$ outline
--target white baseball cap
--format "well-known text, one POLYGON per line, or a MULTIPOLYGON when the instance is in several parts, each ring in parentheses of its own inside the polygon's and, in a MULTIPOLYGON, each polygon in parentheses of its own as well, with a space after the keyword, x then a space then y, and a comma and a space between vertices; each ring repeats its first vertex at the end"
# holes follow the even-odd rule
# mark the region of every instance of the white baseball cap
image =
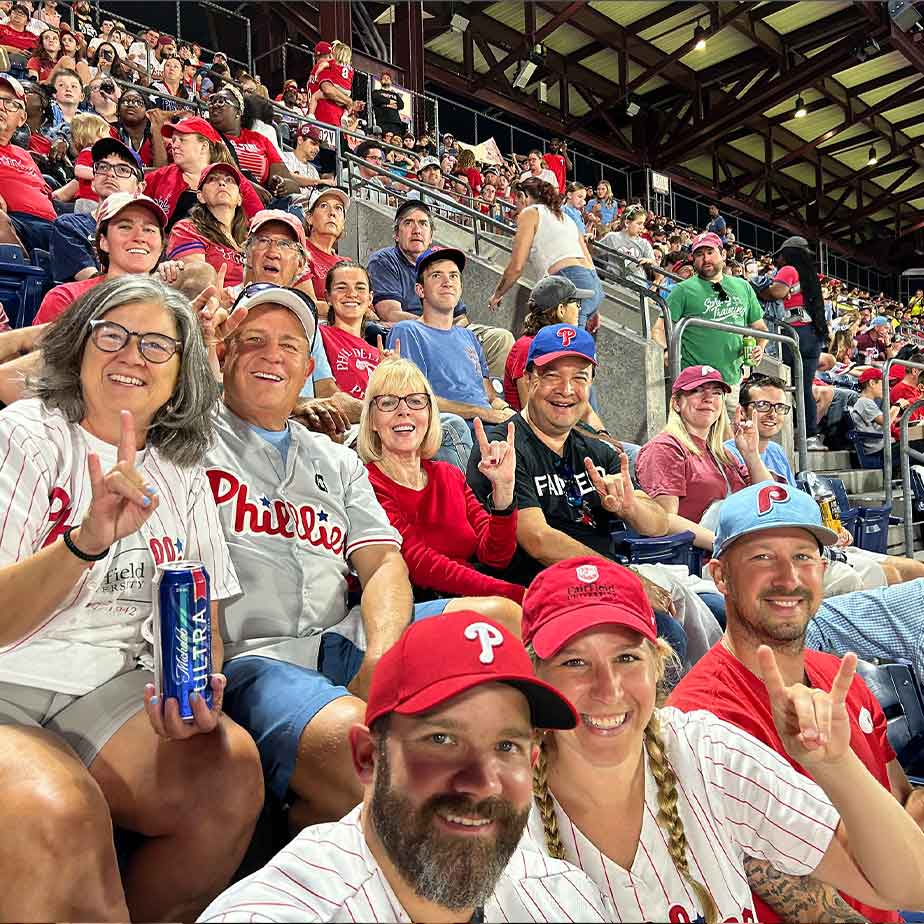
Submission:
POLYGON ((243 288, 231 309, 231 313, 240 308, 252 309, 264 305, 276 305, 288 309, 298 318, 304 329, 309 343, 309 349, 313 347, 317 326, 317 308, 314 302, 306 293, 294 288, 279 286, 269 283, 252 283, 243 288))

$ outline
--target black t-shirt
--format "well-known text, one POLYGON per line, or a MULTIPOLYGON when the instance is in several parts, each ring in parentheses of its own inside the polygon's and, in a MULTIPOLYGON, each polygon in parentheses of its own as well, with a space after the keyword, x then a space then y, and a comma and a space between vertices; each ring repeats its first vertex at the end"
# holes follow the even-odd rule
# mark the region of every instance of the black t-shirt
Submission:
POLYGON ((401 122, 400 113, 403 106, 403 99, 396 91, 384 89, 377 89, 372 94, 372 102, 376 124, 395 124, 401 122), (390 103, 395 103, 397 108, 391 108, 390 103))
MULTIPOLYGON (((590 457, 601 474, 617 474, 620 470, 619 456, 611 446, 576 429, 569 434, 560 457, 537 437, 519 412, 511 418, 516 430, 516 472, 515 497, 518 510, 540 507, 548 524, 603 555, 609 557, 611 532, 627 528, 622 520, 603 509, 600 498, 585 469, 584 458, 590 457)), ((528 584, 543 566, 519 548, 516 555, 503 576, 513 582, 528 584)), ((470 457, 467 473, 468 483, 481 502, 486 505, 491 490, 490 483, 479 471, 480 451, 476 442, 470 457)), ((506 439, 506 423, 484 427, 489 441, 506 439)))

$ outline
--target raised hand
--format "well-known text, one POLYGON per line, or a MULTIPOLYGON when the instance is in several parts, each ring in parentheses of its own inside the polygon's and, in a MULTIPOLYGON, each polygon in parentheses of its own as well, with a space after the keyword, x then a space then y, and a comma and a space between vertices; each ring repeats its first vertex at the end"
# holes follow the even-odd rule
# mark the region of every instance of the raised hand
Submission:
POLYGON ((773 651, 769 646, 761 645, 757 652, 761 675, 768 692, 774 722, 787 753, 796 761, 806 767, 839 760, 850 750, 850 723, 845 702, 856 668, 857 656, 850 651, 843 657, 830 691, 807 687, 800 683, 786 686, 781 674, 773 651))
POLYGON ((385 346, 382 335, 380 333, 377 337, 377 349, 382 360, 391 359, 400 359, 400 338, 396 338, 394 348, 390 349, 385 346))
POLYGON ((136 434, 132 412, 123 410, 121 414, 121 432, 116 466, 104 475, 98 454, 88 454, 88 468, 92 491, 91 503, 80 526, 77 541, 78 547, 89 554, 99 554, 120 539, 133 534, 149 519, 160 503, 155 487, 145 483, 143 476, 134 466, 136 454, 136 434))
POLYGON ((502 441, 488 441, 481 419, 475 417, 474 426, 475 436, 479 447, 481 458, 478 464, 479 471, 488 479, 492 487, 492 502, 495 509, 504 510, 513 503, 516 466, 515 433, 515 424, 508 421, 506 439, 502 441))
POLYGON ((631 515, 637 508, 637 503, 631 478, 629 464, 629 459, 627 453, 621 453, 620 460, 620 470, 619 474, 601 476, 590 457, 585 457, 584 462, 587 473, 601 500, 601 504, 605 510, 614 515, 624 519, 627 515, 631 515))
POLYGON ((736 447, 745 459, 759 454, 759 434, 757 422, 757 411, 752 409, 748 418, 740 405, 735 411, 734 428, 734 439, 736 447))
POLYGON ((190 699, 193 715, 193 722, 184 722, 179 716, 179 703, 175 697, 162 701, 156 696, 154 684, 146 684, 144 692, 144 706, 152 727, 157 735, 165 740, 182 740, 198 734, 207 734, 217 727, 222 711, 223 696, 227 681, 225 675, 218 673, 210 675, 210 684, 212 692, 212 706, 210 710, 203 698, 197 695, 190 699))

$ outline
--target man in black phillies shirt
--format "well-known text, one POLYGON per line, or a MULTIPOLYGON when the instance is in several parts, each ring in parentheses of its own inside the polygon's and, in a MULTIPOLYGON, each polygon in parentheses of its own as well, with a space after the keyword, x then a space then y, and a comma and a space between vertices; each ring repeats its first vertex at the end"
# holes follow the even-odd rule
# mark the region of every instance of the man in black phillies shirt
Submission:
MULTIPOLYGON (((392 74, 385 70, 380 76, 380 87, 372 92, 372 101, 375 123, 385 131, 390 131, 403 134, 405 128, 400 115, 404 102, 402 96, 392 88, 392 74)), ((396 143, 400 145, 400 140, 396 143)))
MULTIPOLYGON (((510 419, 515 424, 517 529, 518 553, 504 575, 508 580, 527 584, 543 567, 568 558, 595 554, 610 557, 610 533, 628 526, 644 536, 659 536, 686 529, 631 483, 628 458, 577 425, 586 411, 596 362, 594 340, 584 329, 566 324, 543 327, 532 341, 526 366, 529 388, 527 407, 510 419)), ((478 470, 480 450, 474 446, 467 472, 468 483, 484 505, 490 496, 490 484, 478 470)), ((666 611, 671 595, 653 584, 645 582, 654 610, 666 611)), ((489 439, 499 439, 502 427, 486 426, 489 439)))

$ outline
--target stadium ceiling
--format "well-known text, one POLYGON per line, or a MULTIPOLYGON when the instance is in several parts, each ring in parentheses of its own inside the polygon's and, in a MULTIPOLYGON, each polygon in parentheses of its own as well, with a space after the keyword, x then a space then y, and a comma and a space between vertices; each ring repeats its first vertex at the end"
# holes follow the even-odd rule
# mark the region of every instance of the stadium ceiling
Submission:
POLYGON ((559 0, 476 2, 424 1, 425 76, 428 81, 526 119, 630 163, 653 167, 722 202, 808 236, 837 242, 847 252, 897 269, 924 251, 924 32, 906 20, 893 22, 886 3, 821 0, 692 3, 661 0, 559 0), (522 65, 537 44, 543 49, 524 89, 513 87, 522 65), (538 102, 539 81, 545 83, 546 103, 538 102))

